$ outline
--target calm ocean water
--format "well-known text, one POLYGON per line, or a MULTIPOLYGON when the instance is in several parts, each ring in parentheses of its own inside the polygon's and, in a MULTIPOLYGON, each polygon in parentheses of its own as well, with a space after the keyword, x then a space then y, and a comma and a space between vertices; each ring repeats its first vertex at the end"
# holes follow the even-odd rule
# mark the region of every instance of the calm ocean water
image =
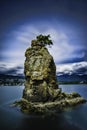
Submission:
MULTIPOLYGON (((19 100, 22 96, 23 88, 25 87, 21 86, 20 87, 14 86, 7 86, 3 87, 0 87, 0 130, 87 130, 87 102, 86 104, 82 104, 77 106, 72 109, 70 109, 64 112, 60 113, 59 114, 57 118, 47 118, 35 117, 29 116, 20 112, 19 108, 11 108, 10 105, 12 103, 16 100, 19 100)), ((58 86, 63 89, 61 90, 70 93, 75 91, 80 93, 83 97, 87 99, 87 85, 83 84, 85 85, 79 84, 81 85, 62 85, 58 86)))

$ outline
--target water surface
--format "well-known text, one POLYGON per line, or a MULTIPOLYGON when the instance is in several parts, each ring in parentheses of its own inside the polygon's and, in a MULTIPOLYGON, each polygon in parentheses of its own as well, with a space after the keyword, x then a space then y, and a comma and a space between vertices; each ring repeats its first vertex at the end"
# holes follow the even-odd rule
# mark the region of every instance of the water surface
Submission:
MULTIPOLYGON (((87 103, 79 105, 72 109, 68 109, 67 111, 60 113, 59 113, 57 118, 45 118, 45 119, 40 117, 36 117, 32 116, 32 117, 25 114, 21 113, 19 108, 11 108, 10 105, 13 102, 20 99, 22 96, 23 88, 25 87, 21 86, 6 86, 4 87, 0 87, 0 130, 6 130, 4 129, 11 130, 46 130, 87 130, 87 103)), ((87 99, 87 85, 83 85, 79 84, 81 85, 62 85, 58 86, 61 87, 63 92, 64 91, 70 93, 75 91, 80 93, 83 97, 87 99)))

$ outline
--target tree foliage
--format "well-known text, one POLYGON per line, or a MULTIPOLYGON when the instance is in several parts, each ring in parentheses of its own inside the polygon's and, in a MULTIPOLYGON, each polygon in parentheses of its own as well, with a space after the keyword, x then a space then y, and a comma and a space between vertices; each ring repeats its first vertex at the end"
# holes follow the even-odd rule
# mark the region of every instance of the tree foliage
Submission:
POLYGON ((39 35, 36 37, 37 41, 39 44, 40 45, 44 46, 49 45, 53 45, 53 44, 52 40, 48 39, 50 38, 50 35, 41 35, 43 34, 39 35))

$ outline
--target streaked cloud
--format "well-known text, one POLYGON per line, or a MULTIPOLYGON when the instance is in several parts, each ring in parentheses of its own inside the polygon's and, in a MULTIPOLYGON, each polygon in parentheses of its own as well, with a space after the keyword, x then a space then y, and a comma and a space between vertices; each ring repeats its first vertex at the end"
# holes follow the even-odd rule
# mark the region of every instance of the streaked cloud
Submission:
MULTIPOLYGON (((49 46, 48 49, 49 51, 53 57, 57 67, 57 70, 58 74, 66 73, 71 74, 77 72, 75 71, 79 71, 79 73, 84 73, 80 71, 81 69, 82 68, 86 68, 86 62, 84 62, 84 55, 85 57, 84 49, 84 45, 82 44, 77 43, 76 45, 75 47, 75 43, 73 43, 74 40, 72 41, 72 37, 70 38, 67 34, 67 29, 66 32, 60 29, 53 27, 55 26, 49 25, 47 23, 46 27, 45 24, 43 29, 41 26, 41 25, 36 26, 36 25, 31 24, 29 25, 23 25, 21 26, 17 29, 12 31, 8 34, 8 38, 6 42, 7 42, 8 46, 8 48, 7 48, 1 52, 1 53, 4 58, 3 59, 3 63, 2 60, 0 64, 1 68, 1 73, 4 73, 16 75, 23 74, 23 67, 25 58, 24 54, 26 49, 29 47, 30 47, 31 41, 31 40, 36 38, 37 35, 41 34, 46 35, 50 34, 52 40, 54 44, 51 48, 49 46), (80 66, 81 63, 81 68, 80 66), (10 38, 9 36, 10 34, 10 38)), ((75 30, 72 30, 72 34, 73 34, 75 30)), ((77 38, 78 39, 77 37, 76 42, 77 42, 77 38)), ((87 71, 85 69, 83 70, 87 71)), ((83 72, 86 73, 87 73, 87 72, 83 72)), ((71 33, 71 30, 70 31, 71 33)), ((74 36, 73 38, 74 39, 74 36)))
MULTIPOLYGON (((75 63, 61 64, 56 66, 56 69, 57 75, 69 74, 68 75, 74 74, 83 75, 85 75, 83 74, 87 75, 87 62, 78 62, 80 63, 75 63)), ((20 65, 15 63, 11 63, 1 62, 0 65, 0 73, 2 74, 17 75, 23 75, 24 71, 24 68, 22 64, 20 64, 20 65)))
POLYGON ((86 74, 87 76, 87 62, 83 61, 85 62, 73 63, 63 64, 57 65, 56 70, 57 68, 57 73, 58 75, 69 74, 69 75, 74 74, 82 75, 86 74))
POLYGON ((0 62, 0 74, 14 75, 23 75, 24 70, 23 66, 16 63, 10 63, 4 62, 0 62))
MULTIPOLYGON (((51 48, 48 47, 49 50, 51 54, 54 58, 56 64, 63 63, 68 62, 66 61, 74 62, 74 59, 76 63, 76 59, 80 60, 80 59, 84 58, 84 45, 79 44, 79 43, 75 45, 67 34, 67 33, 63 32, 63 30, 59 29, 59 30, 51 25, 44 25, 43 24, 44 28, 45 29, 41 28, 41 25, 36 26, 36 25, 31 24, 29 25, 24 25, 19 27, 21 28, 17 28, 19 29, 13 31, 12 33, 11 31, 12 40, 10 41, 11 43, 13 39, 13 44, 8 43, 10 44, 10 48, 7 50, 3 51, 3 55, 10 56, 14 59, 15 57, 17 57, 15 58, 19 60, 19 63, 22 58, 24 60, 24 53, 27 47, 29 47, 31 43, 31 40, 36 38, 37 35, 41 34, 46 35, 50 34, 52 40, 54 44, 51 48), (79 52, 80 50, 80 54, 79 52)), ((72 32, 74 33, 73 30, 72 32)), ((67 30, 65 31, 67 32, 67 30)), ((22 63, 23 62, 24 62, 23 60, 22 63)), ((73 38, 74 40, 74 37, 73 38)))
POLYGON ((74 71, 78 69, 79 73, 82 73, 86 71, 84 68, 86 68, 86 66, 82 66, 85 63, 84 60, 87 61, 87 31, 87 2, 83 0, 78 2, 74 0, 73 1, 67 0, 63 3, 62 0, 44 0, 42 1, 38 0, 35 2, 32 0, 31 2, 29 1, 25 2, 21 1, 21 3, 16 0, 14 1, 16 2, 9 2, 11 1, 3 2, 1 0, 1 12, 0 37, 0 59, 1 63, 0 64, 1 68, 0 71, 5 72, 9 72, 9 73, 13 72, 13 68, 14 69, 14 73, 21 73, 17 71, 21 71, 23 69, 15 69, 19 66, 23 66, 25 58, 24 54, 26 49, 30 46, 32 38, 34 40, 36 36, 40 34, 50 34, 54 44, 51 49, 48 47, 49 50, 54 59, 58 69, 60 73, 62 72, 66 72, 66 73, 74 71), (81 71, 81 68, 83 68, 83 71, 81 71), (81 67, 80 68, 80 63, 81 63, 81 67))

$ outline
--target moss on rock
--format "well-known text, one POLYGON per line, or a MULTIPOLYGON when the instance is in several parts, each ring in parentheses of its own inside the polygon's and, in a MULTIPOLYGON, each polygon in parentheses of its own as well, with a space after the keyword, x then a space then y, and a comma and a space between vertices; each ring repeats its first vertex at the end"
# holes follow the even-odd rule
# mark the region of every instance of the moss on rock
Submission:
MULTIPOLYGON (((58 89, 57 81, 56 76, 56 68, 53 58, 50 54, 45 46, 42 46, 38 45, 36 41, 34 40, 33 40, 30 48, 27 49, 25 53, 26 59, 24 65, 24 71, 26 80, 25 83, 25 88, 23 92, 23 98, 27 99, 27 100, 32 102, 37 101, 37 102, 39 101, 43 101, 43 102, 48 100, 52 98, 52 91, 54 91, 54 89, 58 89), (32 91, 30 90, 31 88, 32 90, 32 91)), ((57 95, 58 94, 53 94, 53 95, 57 95)), ((57 96, 53 96, 55 97, 57 96)))

